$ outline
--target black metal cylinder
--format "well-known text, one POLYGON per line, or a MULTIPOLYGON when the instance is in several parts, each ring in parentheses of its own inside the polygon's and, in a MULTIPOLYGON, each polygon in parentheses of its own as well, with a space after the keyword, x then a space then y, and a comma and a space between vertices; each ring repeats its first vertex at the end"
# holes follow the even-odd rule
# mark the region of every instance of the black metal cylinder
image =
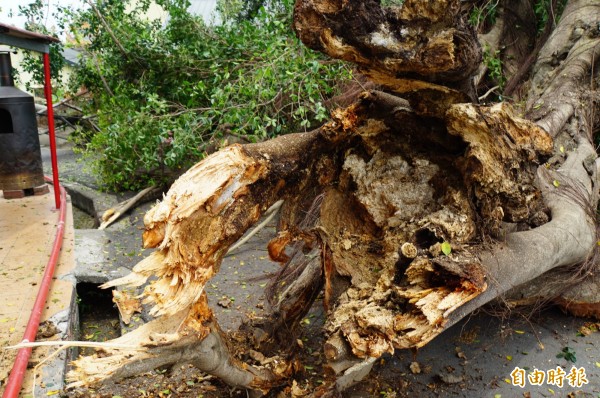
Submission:
POLYGON ((14 86, 14 83, 12 75, 12 68, 11 64, 10 53, 6 52, 0 52, 0 86, 14 86))
POLYGON ((24 190, 38 187, 45 184, 43 173, 41 153, 38 133, 35 107, 33 97, 26 93, 12 86, 12 82, 10 59, 10 54, 8 54, 8 63, 4 64, 5 58, 0 53, 0 68, 8 66, 7 76, 11 76, 10 80, 1 78, 2 82, 0 89, 0 189, 6 191, 24 190), (5 81, 11 85, 4 85, 5 81))

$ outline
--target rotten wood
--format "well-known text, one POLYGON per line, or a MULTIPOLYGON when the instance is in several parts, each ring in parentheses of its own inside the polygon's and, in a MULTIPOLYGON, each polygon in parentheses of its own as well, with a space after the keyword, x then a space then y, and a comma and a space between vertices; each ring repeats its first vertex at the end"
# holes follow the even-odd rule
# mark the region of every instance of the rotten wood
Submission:
POLYGON ((474 92, 470 78, 476 71, 481 60, 481 49, 474 29, 467 24, 460 11, 460 0, 441 0, 425 3, 418 0, 407 0, 400 6, 383 7, 378 0, 347 1, 333 0, 301 0, 296 2, 294 28, 298 36, 308 47, 333 57, 355 63, 365 75, 371 73, 392 78, 402 77, 415 91, 425 82, 438 83, 458 90, 473 98, 474 92))

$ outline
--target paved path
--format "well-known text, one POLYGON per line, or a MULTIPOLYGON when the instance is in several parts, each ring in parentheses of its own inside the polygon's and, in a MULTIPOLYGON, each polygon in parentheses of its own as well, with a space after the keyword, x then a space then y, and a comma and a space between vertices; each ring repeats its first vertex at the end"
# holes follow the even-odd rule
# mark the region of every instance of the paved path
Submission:
MULTIPOLYGON (((49 194, 10 200, 0 198, 0 304, 0 347, 18 344, 22 339, 54 241, 58 214, 54 207, 54 197, 51 189, 49 194)), ((74 231, 72 222, 67 221, 62 249, 52 286, 42 316, 42 321, 51 321, 42 325, 41 329, 45 337, 40 336, 42 340, 62 338, 67 338, 70 334, 68 311, 73 301, 74 284, 72 280, 62 280, 74 267, 74 231)), ((2 391, 16 355, 16 350, 1 350, 0 358, 0 391, 2 391)), ((37 390, 37 395, 62 388, 62 380, 53 380, 52 375, 43 375, 38 372, 38 381, 45 387, 37 390)), ((48 356, 48 349, 34 349, 30 364, 37 364, 48 356)), ((31 393, 32 371, 28 370, 24 385, 22 397, 31 393)), ((72 220, 71 206, 68 202, 67 219, 72 220)), ((63 352, 62 361, 64 367, 65 356, 63 352)))

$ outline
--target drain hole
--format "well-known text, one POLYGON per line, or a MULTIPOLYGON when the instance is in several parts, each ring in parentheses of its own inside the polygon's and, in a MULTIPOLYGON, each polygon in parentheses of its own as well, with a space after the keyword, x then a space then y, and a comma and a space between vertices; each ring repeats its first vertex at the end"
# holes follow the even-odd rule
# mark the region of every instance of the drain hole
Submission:
POLYGON ((73 216, 73 223, 75 229, 94 229, 98 227, 99 223, 97 219, 91 216, 85 211, 75 206, 72 206, 73 216))
MULTIPOLYGON (((77 283, 77 292, 80 326, 80 340, 84 341, 101 342, 116 338, 121 335, 119 314, 117 309, 112 302, 112 290, 100 289, 98 284, 90 283, 77 283)), ((90 355, 94 353, 96 349, 90 348, 81 348, 79 352, 83 355, 90 355)))

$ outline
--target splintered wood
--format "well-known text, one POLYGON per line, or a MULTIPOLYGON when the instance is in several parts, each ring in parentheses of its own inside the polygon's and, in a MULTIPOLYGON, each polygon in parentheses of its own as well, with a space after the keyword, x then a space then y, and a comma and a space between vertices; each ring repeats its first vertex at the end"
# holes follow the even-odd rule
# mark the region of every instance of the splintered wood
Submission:
POLYGON ((480 107, 470 104, 453 105, 447 113, 448 130, 451 134, 459 136, 468 144, 468 150, 459 167, 467 185, 472 187, 481 213, 486 219, 487 226, 494 235, 500 236, 502 222, 527 222, 546 211, 539 189, 534 185, 537 168, 552 154, 553 141, 549 134, 532 122, 516 117, 510 105, 502 103, 489 107, 480 107))
POLYGON ((243 197, 250 185, 265 176, 268 162, 254 159, 238 146, 232 146, 214 154, 192 168, 173 184, 166 197, 143 217, 146 228, 143 235, 144 248, 157 247, 157 251, 134 267, 132 274, 105 284, 104 288, 121 285, 142 286, 150 276, 158 276, 145 289, 146 302, 154 304, 151 315, 172 315, 188 308, 198 301, 206 283, 218 270, 221 260, 228 248, 225 242, 233 243, 243 233, 230 222, 252 224, 260 217, 260 206, 256 205, 240 215, 234 210, 233 215, 228 211, 237 198, 243 197))
MULTIPOLYGON (((421 347, 441 332, 450 313, 486 289, 485 276, 477 258, 471 254, 467 245, 476 235, 475 215, 469 205, 467 190, 455 164, 429 144, 441 138, 403 127, 417 126, 416 117, 405 103, 400 113, 388 113, 378 93, 363 96, 361 104, 336 115, 335 126, 342 126, 346 134, 359 137, 363 145, 356 145, 346 153, 338 186, 325 191, 321 212, 319 235, 326 255, 324 267, 334 270, 325 274, 332 292, 339 290, 334 286, 350 283, 350 287, 333 299, 337 302, 327 320, 326 329, 330 337, 328 346, 332 352, 341 339, 349 343, 352 352, 357 358, 378 357, 397 348, 421 347), (381 111, 382 118, 363 118, 361 108, 375 104, 381 111), (445 255, 440 247, 443 242, 452 242, 453 252, 445 255)), ((392 103, 390 98, 383 97, 390 109, 397 109, 403 102, 392 103)))
POLYGON ((154 304, 151 313, 156 319, 114 341, 137 346, 138 350, 108 350, 102 358, 88 357, 77 360, 69 377, 72 387, 95 385, 111 378, 117 379, 149 371, 157 367, 177 363, 191 363, 233 385, 267 391, 276 380, 289 376, 291 363, 273 360, 271 365, 255 367, 239 362, 230 350, 228 339, 220 329, 208 305, 204 288, 208 280, 218 271, 222 260, 228 249, 289 188, 284 182, 306 174, 306 169, 313 166, 309 154, 318 147, 315 133, 286 135, 285 140, 276 139, 263 144, 234 145, 210 156, 189 170, 174 183, 163 200, 152 208, 145 216, 144 247, 157 250, 137 264, 128 276, 103 284, 104 288, 116 286, 140 286, 147 283, 142 295, 145 303, 154 304))
POLYGON ((129 276, 107 283, 105 287, 123 285, 140 286, 153 277, 144 290, 145 302, 155 304, 152 313, 160 318, 117 340, 121 343, 137 343, 145 351, 113 352, 99 360, 80 359, 72 376, 77 385, 91 385, 114 373, 119 377, 175 361, 188 361, 203 369, 208 365, 188 348, 210 344, 217 360, 229 373, 219 375, 229 383, 268 390, 271 384, 290 375, 291 363, 280 359, 275 368, 249 368, 236 360, 209 309, 203 287, 216 272, 229 246, 235 242, 274 201, 295 193, 294 186, 321 192, 316 210, 317 221, 302 228, 298 214, 307 211, 297 200, 284 212, 281 225, 287 226, 269 246, 270 255, 280 262, 290 261, 285 248, 293 242, 304 242, 307 249, 320 248, 322 273, 309 262, 288 285, 294 295, 284 294, 277 308, 286 313, 271 321, 278 326, 283 318, 291 331, 322 285, 325 289, 325 305, 328 312, 326 353, 335 374, 354 366, 356 359, 376 358, 395 349, 421 347, 443 331, 452 313, 487 289, 486 273, 477 255, 477 235, 496 231, 503 220, 526 222, 531 214, 521 209, 544 210, 527 164, 540 162, 553 143, 544 131, 516 117, 506 107, 451 106, 447 115, 449 131, 441 121, 424 119, 404 100, 376 91, 364 93, 354 105, 334 113, 333 120, 314 132, 303 135, 287 136, 262 144, 229 147, 205 159, 181 177, 162 200, 145 217, 144 245, 157 250, 137 265, 129 276), (477 222, 482 218, 496 220, 495 224, 477 222), (528 193, 520 202, 518 192, 528 193), (185 346, 186 355, 175 354, 185 346))

